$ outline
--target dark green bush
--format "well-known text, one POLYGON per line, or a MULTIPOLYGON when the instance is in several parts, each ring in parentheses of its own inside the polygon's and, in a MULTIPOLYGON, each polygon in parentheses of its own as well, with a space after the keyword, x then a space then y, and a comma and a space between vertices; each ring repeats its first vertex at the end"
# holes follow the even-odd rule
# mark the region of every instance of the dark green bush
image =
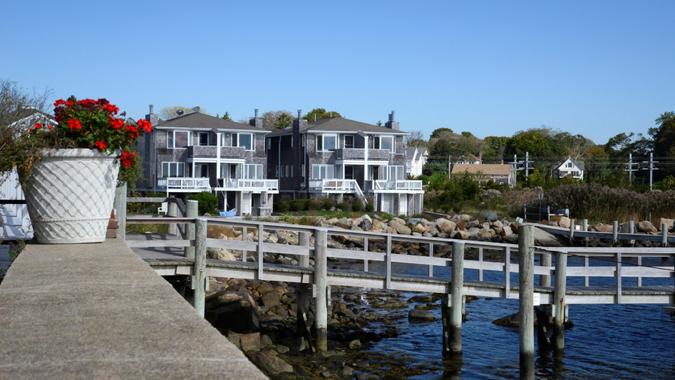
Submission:
POLYGON ((322 199, 322 204, 321 208, 324 210, 329 210, 333 207, 335 206, 335 200, 329 197, 327 197, 322 199))
POLYGON ((351 207, 352 211, 356 212, 360 212, 363 211, 364 208, 362 203, 360 199, 356 198, 353 198, 351 202, 351 207))
POLYGON ((275 212, 285 212, 289 211, 289 202, 285 200, 281 200, 279 201, 274 203, 274 208, 275 212))
POLYGON ((308 209, 314 211, 321 210, 322 208, 322 200, 317 198, 312 198, 307 201, 307 205, 308 209))
POLYGON ((209 192, 201 192, 190 196, 189 199, 198 201, 198 209, 199 215, 203 215, 206 213, 213 215, 218 215, 218 200, 216 195, 209 192))

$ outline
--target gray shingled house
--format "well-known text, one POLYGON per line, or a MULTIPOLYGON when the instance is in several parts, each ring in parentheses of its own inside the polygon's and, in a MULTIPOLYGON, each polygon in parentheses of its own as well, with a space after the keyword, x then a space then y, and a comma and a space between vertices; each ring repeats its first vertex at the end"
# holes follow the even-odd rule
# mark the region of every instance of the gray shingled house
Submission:
POLYGON ((398 215, 412 215, 422 212, 424 192, 421 181, 408 180, 405 173, 406 160, 404 138, 408 134, 401 131, 392 111, 384 127, 343 118, 325 119, 311 123, 301 119, 299 110, 294 126, 267 134, 268 178, 278 178, 281 194, 296 196, 320 197, 335 196, 341 199, 346 193, 362 200, 364 204, 372 203, 375 210, 398 215))
POLYGON ((262 128, 262 119, 256 116, 247 124, 225 120, 199 112, 199 107, 192 112, 166 120, 159 121, 153 116, 151 107, 150 114, 145 117, 153 122, 153 132, 142 137, 137 144, 142 158, 142 178, 138 187, 145 190, 164 191, 168 194, 181 194, 207 191, 217 193, 219 200, 219 209, 224 210, 236 210, 236 215, 268 215, 272 212, 273 194, 278 194, 278 180, 267 180, 267 159, 265 149, 265 137, 270 131, 262 128))

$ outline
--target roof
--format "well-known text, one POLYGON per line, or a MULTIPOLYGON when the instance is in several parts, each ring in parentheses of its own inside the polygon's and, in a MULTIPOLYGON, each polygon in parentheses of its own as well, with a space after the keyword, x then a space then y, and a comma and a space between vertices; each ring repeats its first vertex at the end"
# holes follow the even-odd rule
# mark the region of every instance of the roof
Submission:
POLYGON ((584 166, 584 161, 580 161, 573 159, 570 157, 567 158, 567 159, 557 165, 557 168, 560 169, 563 165, 565 162, 570 161, 579 169, 582 170, 584 170, 585 164, 584 166))
POLYGON ((452 168, 452 174, 459 174, 463 173, 474 174, 480 174, 496 176, 507 176, 513 173, 513 166, 509 164, 454 164, 452 168))
MULTIPOLYGON (((390 134, 407 134, 399 130, 395 130, 385 127, 344 118, 340 117, 335 118, 323 119, 309 124, 300 128, 300 133, 323 132, 361 132, 369 134, 377 133, 390 134)), ((273 135, 284 135, 292 133, 292 127, 273 132, 273 135)))
POLYGON ((419 147, 413 146, 411 147, 407 147, 405 148, 405 152, 406 158, 410 160, 417 159, 418 159, 423 156, 427 153, 427 151, 426 147, 419 147), (417 155, 414 154, 417 152, 417 155))
POLYGON ((270 132, 266 129, 257 128, 248 124, 240 123, 229 120, 226 120, 198 112, 193 112, 170 119, 160 121, 157 125, 157 127, 169 127, 195 129, 220 129, 241 130, 245 130, 249 131, 254 130, 259 130, 262 132, 270 132))

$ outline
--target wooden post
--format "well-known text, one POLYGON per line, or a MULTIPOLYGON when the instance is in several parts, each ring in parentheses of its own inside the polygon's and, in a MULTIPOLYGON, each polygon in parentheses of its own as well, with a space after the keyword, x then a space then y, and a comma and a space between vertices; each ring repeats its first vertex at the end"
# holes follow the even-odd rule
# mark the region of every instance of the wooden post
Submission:
POLYGON ((192 286, 194 293, 193 304, 198 313, 202 317, 204 317, 205 309, 205 295, 207 282, 206 269, 206 250, 207 228, 207 223, 206 219, 198 218, 195 223, 196 224, 195 233, 195 259, 193 267, 192 286))
MULTIPOLYGON (((542 252, 541 255, 541 265, 550 269, 550 268, 552 264, 552 258, 551 253, 546 252, 542 252)), ((543 275, 541 275, 540 280, 540 285, 543 287, 551 287, 551 276, 549 271, 549 274, 543 275)))
MULTIPOLYGON (((632 234, 630 235, 635 234, 635 222, 634 220, 630 220, 629 223, 629 233, 632 234)), ((634 246, 636 241, 632 239, 630 241, 631 246, 634 246)))
MULTIPOLYGON (((167 216, 170 217, 177 217, 178 209, 178 208, 174 198, 169 199, 169 200, 167 212, 167 216)), ((177 235, 178 233, 177 225, 175 223, 171 223, 168 227, 168 234, 173 235, 177 235)))
MULTIPOLYGON (((248 229, 245 225, 243 228, 242 226, 242 241, 247 241, 248 239, 248 229)), ((247 260, 247 255, 248 251, 244 250, 243 252, 242 250, 242 262, 246 262, 247 260)))
POLYGON ((126 240, 126 226, 127 204, 127 183, 125 182, 116 188, 114 204, 115 211, 118 224, 117 237, 122 240, 126 240))
MULTIPOLYGON (((367 236, 365 238, 364 236, 364 241, 363 246, 364 254, 368 255, 369 245, 369 240, 367 236)), ((364 272, 368 272, 368 259, 364 259, 363 268, 364 266, 364 272)))
POLYGON ((452 282, 450 318, 449 335, 449 353, 452 355, 461 354, 462 350, 462 339, 461 335, 462 319, 463 297, 464 267, 464 242, 453 242, 452 255, 452 282))
POLYGON ((613 243, 615 246, 618 242, 619 225, 618 221, 615 220, 613 223, 613 243))
MULTIPOLYGON (((588 230, 588 219, 583 219, 582 222, 582 230, 585 232, 589 231, 588 230)), ((589 241, 589 237, 585 235, 584 240, 585 246, 588 246, 589 241)))
POLYGON ((619 304, 622 302, 622 280, 621 282, 622 276, 622 256, 620 252, 616 252, 616 267, 615 271, 616 281, 616 303, 619 304))
POLYGON ((510 294, 510 274, 511 248, 506 246, 505 250, 504 273, 504 287, 505 285, 504 296, 507 300, 508 299, 510 294))
POLYGON ((315 257, 314 280, 316 289, 315 308, 316 344, 317 351, 322 352, 327 351, 327 260, 327 230, 324 228, 317 228, 315 231, 315 257))
POLYGON ((567 257, 567 253, 558 252, 556 256, 555 278, 554 301, 553 310, 554 308, 554 349, 560 352, 562 352, 564 348, 564 324, 566 317, 566 303, 565 299, 566 285, 566 277, 567 257))
POLYGON ((574 218, 570 220, 569 239, 570 243, 573 243, 574 241, 576 225, 574 218))
POLYGON ((257 233, 258 237, 257 242, 257 258, 258 262, 257 271, 257 280, 264 280, 263 270, 264 266, 264 253, 263 249, 264 239, 264 228, 261 222, 258 226, 257 233))
POLYGON ((534 378, 534 288, 533 283, 534 251, 534 234, 532 225, 522 225, 519 229, 519 325, 520 347, 520 356, 521 378, 534 378))
POLYGON ((667 247, 668 245, 668 233, 669 225, 666 223, 662 223, 661 229, 662 231, 662 246, 667 247))
MULTIPOLYGON (((190 218, 196 218, 198 215, 198 201, 194 200, 188 200, 186 206, 186 216, 190 218)), ((196 235, 195 230, 195 223, 188 223, 186 226, 186 240, 194 240, 196 235)), ((185 248, 185 257, 189 259, 194 260, 195 256, 195 249, 194 244, 190 246, 185 248)))
MULTIPOLYGON (((434 257, 434 245, 433 243, 429 243, 429 257, 432 258, 434 257)), ((433 277, 434 271, 434 265, 432 264, 431 263, 428 267, 428 277, 433 277)))
POLYGON ((588 274, 590 266, 590 260, 588 255, 585 255, 584 258, 584 266, 585 272, 584 281, 584 285, 585 287, 589 287, 590 283, 589 274, 588 274))
MULTIPOLYGON (((484 279, 483 272, 483 258, 484 256, 483 247, 479 247, 478 250, 479 271, 479 273, 478 271, 479 277, 478 281, 480 282, 483 282, 483 277, 484 279)), ((454 243, 453 245, 453 250, 454 248, 454 243)))
POLYGON ((391 261, 392 239, 392 235, 388 233, 386 240, 386 254, 385 258, 386 270, 385 285, 385 289, 391 289, 391 261))
MULTIPOLYGON (((311 325, 308 321, 307 315, 312 297, 312 285, 310 284, 300 283, 297 288, 296 309, 296 328, 299 339, 304 339, 304 344, 305 342, 314 353, 315 350, 310 330, 311 325)), ((309 248, 310 238, 309 232, 298 232, 298 246, 302 247, 309 248)), ((310 264, 309 255, 299 257, 299 266, 303 268, 309 268, 310 264)), ((303 341, 300 345, 300 348, 304 347, 303 341)))

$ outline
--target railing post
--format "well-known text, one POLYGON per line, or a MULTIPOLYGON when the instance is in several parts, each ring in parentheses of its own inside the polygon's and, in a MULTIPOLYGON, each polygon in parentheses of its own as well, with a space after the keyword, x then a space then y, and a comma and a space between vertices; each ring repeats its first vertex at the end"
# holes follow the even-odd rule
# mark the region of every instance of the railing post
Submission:
POLYGON ((315 257, 314 280, 316 289, 315 308, 316 346, 318 351, 323 352, 327 351, 327 309, 328 305, 327 300, 327 230, 324 228, 317 228, 315 231, 315 257))
POLYGON ((661 229, 662 231, 662 246, 667 247, 668 245, 668 233, 669 225, 666 223, 662 223, 661 229))
POLYGON ((548 268, 549 272, 548 273, 550 274, 541 275, 540 280, 540 285, 543 287, 551 287, 551 280, 550 269, 552 265, 552 258, 551 253, 546 252, 542 252, 541 255, 541 265, 548 268))
POLYGON ((461 334, 462 320, 463 298, 464 266, 464 242, 453 242, 452 255, 451 310, 450 308, 449 352, 445 351, 452 355, 461 354, 462 350, 462 339, 461 334))
MULTIPOLYGON (((173 218, 177 217, 177 213, 178 209, 177 205, 174 199, 169 199, 168 207, 167 212, 167 216, 173 218)), ((171 223, 168 227, 168 234, 173 235, 177 235, 178 231, 177 230, 177 226, 175 223, 171 223)))
POLYGON ((533 278, 534 256, 534 241, 533 226, 529 225, 522 225, 519 230, 519 325, 520 347, 520 358, 521 378, 534 378, 534 293, 533 278))
POLYGON ((564 349, 564 325, 566 317, 566 303, 565 299, 566 287, 566 277, 567 257, 567 253, 558 252, 556 256, 555 278, 554 301, 554 334, 555 340, 554 345, 554 349, 560 352, 564 349))
POLYGON ((620 252, 616 252, 616 267, 615 271, 616 281, 616 303, 619 304, 622 302, 622 256, 620 252))
POLYGON ((264 239, 264 228, 262 223, 258 224, 257 233, 258 237, 257 246, 257 258, 258 262, 257 271, 257 280, 264 280, 263 270, 264 264, 264 253, 263 249, 264 239))
MULTIPOLYGON (((369 251, 369 240, 367 236, 365 238, 364 236, 364 241, 363 246, 364 254, 367 255, 369 251)), ((368 272, 368 259, 366 258, 363 263, 364 272, 368 272)))
POLYGON ((585 255, 584 258, 584 266, 585 272, 584 281, 584 285, 585 287, 589 287, 590 285, 589 272, 590 264, 590 260, 588 255, 585 255))
MULTIPOLYGON (((634 220, 630 220, 629 223, 629 232, 631 235, 635 234, 635 222, 634 220)), ((633 247, 634 246, 636 241, 632 239, 631 238, 630 243, 633 247)))
POLYGON ((617 244, 619 240, 618 238, 619 228, 619 224, 617 220, 616 219, 613 223, 613 244, 615 245, 617 244))
MULTIPOLYGON (((431 263, 428 267, 428 275, 430 278, 433 277, 434 271, 434 265, 432 264, 431 263)), ((432 258, 434 257, 434 245, 433 243, 429 243, 429 257, 432 258)))
POLYGON ((207 282, 206 269, 206 250, 207 228, 207 223, 206 219, 198 218, 195 222, 196 226, 195 231, 195 259, 193 268, 192 285, 194 292, 193 304, 198 313, 202 317, 204 317, 205 311, 205 295, 207 282))
POLYGON ((385 289, 391 289, 391 260, 392 242, 392 238, 391 234, 388 234, 386 240, 386 256, 385 258, 386 266, 385 289))
MULTIPOLYGON (((248 229, 245 225, 243 228, 242 226, 242 241, 247 241, 248 239, 248 229)), ((246 262, 247 261, 247 257, 248 251, 244 250, 242 252, 242 262, 246 262)))
POLYGON ((126 226, 127 204, 127 184, 126 182, 116 187, 115 194, 114 207, 118 224, 117 237, 122 240, 126 240, 126 226))
MULTIPOLYGON (((312 342, 310 328, 311 324, 307 323, 307 314, 309 310, 312 297, 312 285, 303 282, 297 286, 296 315, 296 328, 299 339, 304 339, 314 352, 314 342, 312 342)), ((299 261, 299 266, 303 268, 309 268, 310 264, 309 252, 310 234, 304 231, 298 233, 298 246, 308 249, 308 256, 300 256, 299 261)), ((304 346, 301 342, 300 347, 304 346)))
MULTIPOLYGON (((484 256, 483 247, 479 247, 478 250, 479 271, 479 273, 478 271, 479 277, 478 281, 480 282, 483 282, 483 258, 484 256)), ((453 247, 454 249, 454 245, 453 243, 453 247)))
POLYGON ((575 220, 573 219, 570 220, 569 239, 570 243, 573 243, 574 241, 576 226, 575 220))
MULTIPOLYGON (((186 216, 190 218, 196 218, 198 215, 198 201, 194 200, 188 200, 186 206, 186 216)), ((186 240, 191 240, 191 241, 195 239, 195 223, 191 222, 186 225, 186 240)), ((195 256, 195 248, 192 244, 191 246, 185 248, 185 257, 189 259, 194 260, 195 256)))
POLYGON ((510 294, 510 275, 511 248, 506 246, 505 250, 504 273, 504 288, 505 286, 504 294, 504 298, 508 299, 510 294))
MULTIPOLYGON (((584 232, 588 232, 588 219, 583 219, 582 222, 582 229, 584 232)), ((589 242, 589 237, 587 236, 584 237, 584 242, 587 247, 589 242)))

